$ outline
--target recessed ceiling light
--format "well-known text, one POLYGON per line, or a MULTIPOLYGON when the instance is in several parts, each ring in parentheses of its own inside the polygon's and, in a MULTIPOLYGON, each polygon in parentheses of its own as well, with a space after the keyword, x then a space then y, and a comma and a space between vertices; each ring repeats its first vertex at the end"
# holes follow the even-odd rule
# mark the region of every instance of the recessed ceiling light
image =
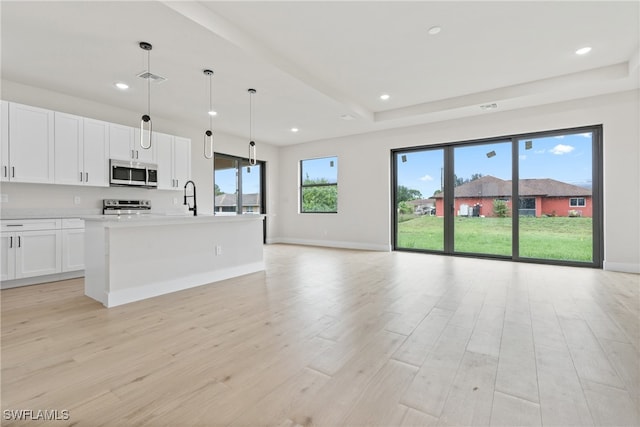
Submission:
POLYGON ((339 117, 340 119, 348 121, 355 120, 355 117, 349 114, 344 114, 339 117))
POLYGON ((125 83, 121 82, 118 82, 114 83, 115 87, 121 90, 126 90, 130 87, 125 83))
POLYGON ((579 55, 584 55, 588 53, 592 50, 592 48, 588 46, 584 47, 583 47, 575 51, 576 54, 579 55))
POLYGON ((212 110, 213 111, 209 111, 208 114, 211 116, 216 116, 218 113, 217 112, 212 110))
POLYGON ((435 35, 441 32, 441 27, 437 26, 434 26, 428 29, 428 34, 433 35, 435 35))
POLYGON ((294 127, 290 129, 292 133, 293 131, 294 133, 299 131, 299 129, 294 127))
POLYGON ((390 95, 388 94, 382 94, 381 96, 380 94, 380 99, 385 101, 389 99, 390 97, 390 95))

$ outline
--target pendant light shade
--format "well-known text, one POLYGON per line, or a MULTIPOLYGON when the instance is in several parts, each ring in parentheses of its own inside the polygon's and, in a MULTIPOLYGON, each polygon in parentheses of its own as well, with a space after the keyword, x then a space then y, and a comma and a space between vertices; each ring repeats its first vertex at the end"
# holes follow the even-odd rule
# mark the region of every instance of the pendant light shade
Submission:
POLYGON ((214 140, 212 128, 212 114, 213 110, 212 101, 213 96, 212 81, 213 71, 209 69, 205 69, 203 72, 208 77, 209 81, 209 108, 208 112, 209 120, 209 128, 205 131, 203 147, 203 154, 206 159, 212 159, 214 154, 214 148, 213 146, 214 140))
MULTIPOLYGON (((147 114, 142 115, 141 119, 140 128, 140 144, 141 148, 146 149, 151 148, 152 132, 152 121, 150 115, 150 85, 151 79, 147 76, 147 114), (147 136, 145 139, 145 124, 147 124, 147 136)), ((147 74, 150 75, 150 52, 152 49, 152 44, 145 42, 140 42, 139 45, 141 49, 147 51, 147 74)))
POLYGON ((250 138, 249 147, 249 163, 252 167, 257 164, 256 149, 256 144, 253 138, 253 96, 256 92, 256 89, 248 89, 249 97, 249 105, 250 109, 249 114, 249 140, 250 138))

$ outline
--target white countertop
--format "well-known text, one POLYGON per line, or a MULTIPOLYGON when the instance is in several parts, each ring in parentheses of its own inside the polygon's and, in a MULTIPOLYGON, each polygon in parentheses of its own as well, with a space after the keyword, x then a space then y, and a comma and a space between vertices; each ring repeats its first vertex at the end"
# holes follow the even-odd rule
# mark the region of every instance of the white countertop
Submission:
POLYGON ((240 221, 263 220, 266 215, 258 214, 230 215, 222 215, 202 214, 197 216, 189 215, 140 214, 142 215, 94 215, 82 216, 87 225, 96 223, 106 228, 122 228, 131 227, 154 226, 211 223, 234 222, 240 221))

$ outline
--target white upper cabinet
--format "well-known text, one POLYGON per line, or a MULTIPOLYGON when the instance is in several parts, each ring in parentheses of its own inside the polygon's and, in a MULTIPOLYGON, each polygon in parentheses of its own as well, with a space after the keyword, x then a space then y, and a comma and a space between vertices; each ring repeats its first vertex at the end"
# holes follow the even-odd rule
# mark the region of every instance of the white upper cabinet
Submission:
POLYGON ((108 146, 109 124, 105 122, 89 119, 78 116, 63 113, 55 112, 55 184, 61 184, 103 186, 108 186, 108 146))
POLYGON ((109 156, 111 159, 128 160, 135 160, 135 153, 133 148, 134 140, 134 129, 131 127, 111 123, 109 126, 109 156))
POLYGON ((175 179, 173 175, 173 143, 174 137, 171 135, 154 132, 154 141, 156 145, 156 149, 158 169, 158 189, 176 189, 175 179))
POLYGON ((156 146, 158 169, 158 189, 181 189, 190 178, 191 168, 191 140, 186 138, 179 137, 161 133, 154 133, 154 142, 156 146))
POLYGON ((92 119, 84 118, 84 150, 83 148, 84 182, 85 185, 105 187, 109 186, 109 123, 102 121, 92 119))
POLYGON ((1 141, 0 158, 0 181, 8 181, 10 176, 9 161, 9 109, 7 101, 0 101, 0 137, 1 141))
POLYGON ((9 102, 9 161, 7 167, 10 182, 54 183, 54 111, 9 102))
MULTIPOLYGON (((134 140, 133 149, 135 153, 135 160, 140 162, 149 163, 156 163, 156 145, 152 134, 152 140, 151 147, 147 149, 141 148, 140 133, 140 129, 135 127, 134 132, 134 140)), ((149 135, 148 134, 145 130, 145 135, 149 135)))
POLYGON ((57 112, 54 113, 55 122, 55 129, 54 133, 55 149, 55 183, 77 185, 84 183, 83 164, 82 151, 83 153, 83 117, 57 112))
POLYGON ((174 140, 173 165, 174 176, 178 187, 183 188, 186 182, 191 179, 191 140, 189 139, 176 136, 174 140))

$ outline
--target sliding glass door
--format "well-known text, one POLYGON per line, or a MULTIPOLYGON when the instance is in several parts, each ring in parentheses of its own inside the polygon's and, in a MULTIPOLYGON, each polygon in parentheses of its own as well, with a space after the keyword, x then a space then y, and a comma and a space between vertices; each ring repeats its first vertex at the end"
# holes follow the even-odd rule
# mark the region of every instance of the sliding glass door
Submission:
POLYGON ((586 262, 593 262, 594 228, 593 165, 593 131, 575 133, 567 133, 537 138, 524 138, 517 141, 519 153, 518 159, 519 169, 518 191, 520 200, 519 223, 519 257, 524 258, 586 262))
POLYGON ((511 212, 512 190, 511 180, 512 170, 511 141, 488 144, 472 144, 453 148, 454 174, 454 206, 453 213, 455 217, 454 226, 454 251, 461 253, 486 254, 512 256, 512 229, 511 212))
POLYGON ((602 146, 600 125, 581 128, 562 130, 468 142, 394 150, 392 154, 393 178, 393 224, 395 249, 481 256, 560 264, 600 267, 602 263, 602 211, 601 182, 602 146))
POLYGON ((395 162, 397 176, 395 189, 396 199, 396 220, 395 225, 398 247, 410 249, 418 249, 440 251, 444 251, 444 222, 442 212, 442 197, 444 186, 443 176, 444 164, 444 149, 434 149, 409 152, 404 152, 396 157, 395 162))
POLYGON ((239 214, 264 213, 264 162, 259 162, 253 166, 249 164, 248 159, 235 157, 216 153, 214 159, 214 189, 215 193, 214 204, 214 210, 216 214, 239 214))

